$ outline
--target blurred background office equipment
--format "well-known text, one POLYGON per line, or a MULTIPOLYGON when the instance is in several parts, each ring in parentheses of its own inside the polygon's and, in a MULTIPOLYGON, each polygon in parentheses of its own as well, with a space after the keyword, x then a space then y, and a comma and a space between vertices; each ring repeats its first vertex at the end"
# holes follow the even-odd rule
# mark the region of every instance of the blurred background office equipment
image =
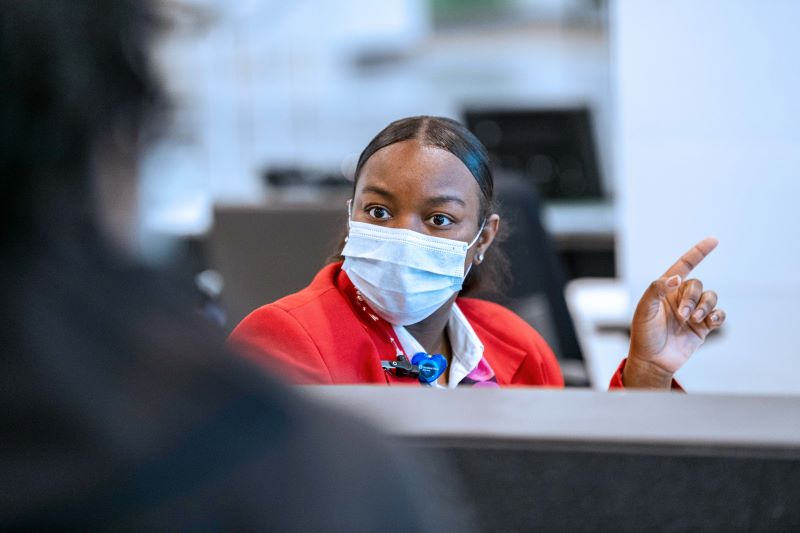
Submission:
MULTIPOLYGON (((328 178, 349 173, 361 148, 385 124, 404 115, 430 113, 464 119, 464 112, 477 113, 502 106, 519 111, 521 123, 537 127, 525 118, 549 111, 553 123, 578 122, 578 128, 563 128, 555 147, 578 148, 589 170, 593 198, 600 189, 595 127, 602 127, 608 90, 605 50, 604 8, 589 2, 470 3, 392 0, 379 5, 353 0, 332 6, 324 2, 298 2, 291 8, 259 3, 240 8, 211 2, 200 3, 216 16, 207 35, 179 38, 164 44, 162 53, 173 88, 189 105, 177 110, 184 133, 152 154, 151 168, 167 166, 184 181, 172 191, 161 190, 148 205, 151 225, 181 234, 195 233, 208 243, 206 263, 220 272, 226 282, 221 296, 230 328, 246 311, 304 286, 333 245, 318 248, 330 238, 307 233, 314 227, 324 234, 334 225, 316 226, 317 213, 336 211, 340 190, 328 178), (261 228, 275 225, 283 201, 293 204, 281 225, 286 231, 273 242, 261 228), (263 24, 272 24, 270 37, 263 30, 263 24), (233 222, 249 216, 251 222, 233 222), (303 260, 313 263, 295 268, 303 260)), ((564 230, 554 235, 543 229, 537 188, 524 189, 524 196, 510 194, 505 200, 515 227, 507 240, 517 271, 506 300, 541 331, 562 358, 576 362, 576 382, 587 382, 580 367, 582 358, 563 296, 563 285, 572 275, 563 266, 572 256, 576 233, 557 206, 543 205, 545 221, 555 220, 564 230)), ((610 224, 604 236, 602 253, 613 256, 610 224)), ((527 176, 514 166, 498 165, 508 175, 527 176)), ((611 262, 607 258, 595 275, 605 275, 611 262)))
MULTIPOLYGON (((710 233, 720 238, 721 246, 696 273, 720 293, 720 305, 728 311, 728 324, 682 370, 678 377, 690 391, 800 394, 795 365, 793 304, 800 292, 793 267, 800 259, 793 228, 797 226, 800 100, 799 38, 791 25, 800 18, 796 2, 778 0, 760 4, 679 0, 656 12, 632 0, 515 0, 486 2, 430 0, 260 2, 188 1, 208 14, 206 31, 180 34, 161 45, 159 54, 172 91, 180 97, 175 132, 152 153, 143 170, 143 207, 148 231, 205 242, 204 267, 220 269, 226 283, 222 296, 232 321, 248 307, 300 288, 281 266, 273 294, 244 281, 259 280, 259 222, 242 226, 254 234, 225 242, 236 210, 259 205, 268 210, 325 212, 338 206, 358 153, 375 133, 395 118, 418 114, 438 114, 465 120, 495 153, 499 175, 533 184, 532 196, 508 196, 505 202, 519 234, 509 236, 509 253, 527 266, 518 265, 510 295, 516 309, 545 333, 562 360, 586 361, 591 385, 602 388, 627 348, 626 326, 639 295, 685 248, 710 233), (547 242, 554 255, 537 255, 537 242, 547 242), (175 178, 165 186, 156 177, 165 170, 175 178), (525 241, 541 229, 546 239, 525 241), (236 263, 253 254, 251 268, 236 263)), ((330 238, 298 225, 298 236, 276 245, 286 259, 291 252, 315 262, 330 251, 318 249, 330 238)))
POLYGON ((527 109, 514 108, 503 110, 467 110, 464 121, 488 149, 495 164, 500 168, 515 171, 531 180, 536 186, 541 196, 547 199, 598 199, 603 197, 590 111, 586 108, 570 109, 527 109))
POLYGON ((225 288, 221 296, 221 303, 227 314, 227 324, 232 327, 254 309, 306 286, 334 251, 346 228, 345 194, 328 204, 296 205, 282 203, 248 206, 244 205, 218 206, 215 211, 215 223, 208 242, 211 262, 218 271, 224 274, 225 288))
POLYGON ((593 111, 585 107, 567 108, 549 107, 533 108, 516 107, 508 109, 467 109, 464 115, 465 124, 477 135, 488 149, 499 174, 499 182, 508 175, 524 179, 532 184, 544 204, 545 211, 536 218, 544 218, 555 242, 561 265, 568 280, 583 277, 615 277, 614 226, 602 215, 613 206, 603 186, 600 162, 597 154, 598 136, 592 120, 593 111))

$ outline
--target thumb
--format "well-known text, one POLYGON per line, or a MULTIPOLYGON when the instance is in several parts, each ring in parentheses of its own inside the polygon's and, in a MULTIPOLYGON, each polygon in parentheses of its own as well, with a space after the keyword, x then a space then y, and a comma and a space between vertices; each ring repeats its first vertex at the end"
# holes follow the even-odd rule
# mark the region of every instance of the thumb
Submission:
POLYGON ((672 276, 658 279, 652 282, 648 288, 640 301, 637 311, 643 313, 642 317, 646 320, 654 318, 657 314, 661 307, 661 302, 670 294, 677 290, 680 286, 682 281, 681 276, 676 274, 672 276))

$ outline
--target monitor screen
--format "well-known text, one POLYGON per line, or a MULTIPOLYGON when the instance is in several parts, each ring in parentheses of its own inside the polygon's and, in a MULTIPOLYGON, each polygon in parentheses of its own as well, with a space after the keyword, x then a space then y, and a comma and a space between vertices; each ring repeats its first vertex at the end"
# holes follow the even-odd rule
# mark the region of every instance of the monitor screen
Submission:
POLYGON ((603 198, 603 192, 590 110, 586 108, 541 109, 468 109, 465 113, 465 124, 486 145, 496 169, 524 176, 534 182, 541 196, 547 199, 560 199, 603 198))

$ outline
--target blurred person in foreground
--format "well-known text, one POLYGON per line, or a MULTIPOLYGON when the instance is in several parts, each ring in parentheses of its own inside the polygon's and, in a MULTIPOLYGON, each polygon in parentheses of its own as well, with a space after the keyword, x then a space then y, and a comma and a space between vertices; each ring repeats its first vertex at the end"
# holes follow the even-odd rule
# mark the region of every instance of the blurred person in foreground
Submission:
POLYGON ((441 507, 448 494, 438 494, 436 502, 424 497, 433 484, 411 485, 412 470, 397 460, 381 439, 355 421, 298 399, 240 359, 228 356, 219 337, 191 315, 191 300, 168 279, 137 264, 133 249, 136 162, 163 98, 147 57, 152 37, 162 25, 154 4, 140 0, 99 3, 86 0, 1 0, 0 70, 4 74, 0 121, 1 132, 0 225, 2 320, 0 327, 2 427, 0 441, 0 528, 189 529, 253 528, 283 531, 440 530, 443 523, 455 526, 454 517, 427 507, 441 507))

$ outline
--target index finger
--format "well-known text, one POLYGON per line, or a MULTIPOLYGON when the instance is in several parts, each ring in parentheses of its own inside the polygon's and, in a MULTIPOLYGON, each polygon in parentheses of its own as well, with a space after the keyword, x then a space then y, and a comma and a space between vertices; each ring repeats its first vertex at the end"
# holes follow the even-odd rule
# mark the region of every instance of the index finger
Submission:
POLYGON ((714 237, 707 237, 696 244, 689 250, 685 253, 664 273, 663 277, 667 278, 676 275, 680 275, 683 279, 707 256, 715 249, 719 241, 714 237))

